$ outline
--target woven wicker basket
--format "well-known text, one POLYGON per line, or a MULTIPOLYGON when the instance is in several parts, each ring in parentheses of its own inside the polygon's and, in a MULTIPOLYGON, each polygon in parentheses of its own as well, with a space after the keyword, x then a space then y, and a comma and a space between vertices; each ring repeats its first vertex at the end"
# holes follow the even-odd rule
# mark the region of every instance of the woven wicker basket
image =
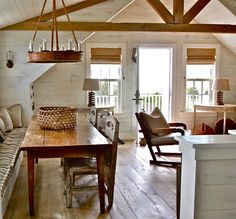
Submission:
POLYGON ((70 107, 55 106, 52 106, 48 107, 40 107, 37 114, 37 121, 41 128, 46 129, 50 129, 54 130, 65 129, 73 128, 77 126, 78 116, 78 111, 76 108, 70 107))

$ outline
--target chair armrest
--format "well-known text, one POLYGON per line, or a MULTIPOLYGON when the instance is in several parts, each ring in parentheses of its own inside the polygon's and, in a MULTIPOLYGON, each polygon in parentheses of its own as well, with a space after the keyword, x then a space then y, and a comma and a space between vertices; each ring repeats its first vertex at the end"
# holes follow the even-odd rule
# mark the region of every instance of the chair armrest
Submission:
POLYGON ((187 128, 186 124, 178 122, 176 123, 169 123, 168 122, 169 126, 174 127, 183 127, 184 130, 188 129, 187 128))
POLYGON ((179 128, 153 128, 152 131, 153 134, 157 134, 161 132, 164 133, 168 134, 173 133, 181 133, 181 135, 185 135, 185 133, 183 129, 179 128))

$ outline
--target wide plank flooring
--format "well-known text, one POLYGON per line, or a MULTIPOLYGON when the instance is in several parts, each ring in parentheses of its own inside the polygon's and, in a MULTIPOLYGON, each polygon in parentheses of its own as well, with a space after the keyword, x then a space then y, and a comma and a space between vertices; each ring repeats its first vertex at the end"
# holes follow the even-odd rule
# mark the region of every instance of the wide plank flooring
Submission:
POLYGON ((40 159, 37 165, 36 172, 35 217, 29 217, 28 202, 27 177, 27 162, 25 156, 9 203, 5 214, 4 219, 27 219, 31 218, 38 219, 95 219, 93 218, 103 219, 172 219, 176 218, 176 180, 175 169, 163 167, 159 167, 149 164, 150 155, 147 147, 143 147, 137 146, 133 140, 123 145, 119 145, 118 152, 117 170, 114 199, 114 204, 110 211, 101 215, 99 209, 99 201, 98 192, 94 191, 86 193, 78 193, 73 196, 73 208, 66 208, 65 201, 63 176, 60 164, 60 159, 40 159))

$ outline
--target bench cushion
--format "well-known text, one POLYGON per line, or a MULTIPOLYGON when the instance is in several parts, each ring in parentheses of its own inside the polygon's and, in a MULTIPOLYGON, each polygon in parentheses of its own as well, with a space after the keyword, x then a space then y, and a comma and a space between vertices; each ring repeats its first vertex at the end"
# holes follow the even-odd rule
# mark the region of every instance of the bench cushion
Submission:
POLYGON ((13 170, 15 164, 18 158, 20 152, 19 148, 21 143, 23 140, 26 130, 26 128, 16 128, 9 132, 6 132, 4 138, 4 142, 0 143, 0 188, 1 196, 3 196, 6 189, 13 170))

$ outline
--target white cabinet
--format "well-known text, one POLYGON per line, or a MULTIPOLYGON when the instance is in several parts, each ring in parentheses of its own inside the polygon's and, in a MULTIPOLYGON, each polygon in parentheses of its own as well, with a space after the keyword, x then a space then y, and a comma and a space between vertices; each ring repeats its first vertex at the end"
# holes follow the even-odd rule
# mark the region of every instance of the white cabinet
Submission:
POLYGON ((204 135, 195 135, 190 136, 178 136, 174 138, 180 142, 180 150, 182 153, 182 165, 181 188, 181 196, 180 219, 220 219, 224 218, 231 219, 236 219, 236 136, 232 135, 214 135, 210 136, 204 135))

